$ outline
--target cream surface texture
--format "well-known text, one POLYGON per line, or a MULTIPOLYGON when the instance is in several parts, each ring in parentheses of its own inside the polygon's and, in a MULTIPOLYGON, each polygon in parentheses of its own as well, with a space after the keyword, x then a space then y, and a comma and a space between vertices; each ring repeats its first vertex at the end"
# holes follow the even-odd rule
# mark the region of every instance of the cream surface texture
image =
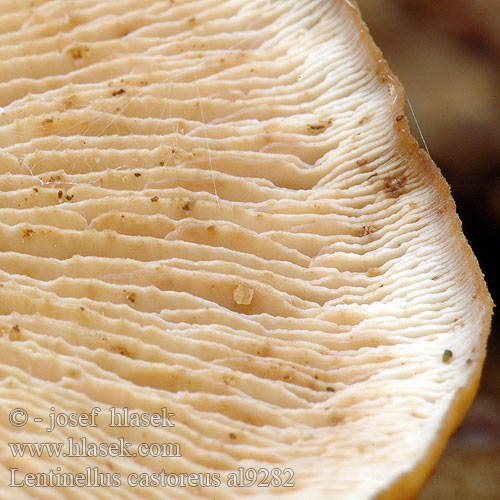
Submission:
POLYGON ((0 497, 23 500, 162 499, 373 499, 384 493, 403 499, 416 492, 473 396, 484 357, 491 305, 479 267, 462 234, 448 188, 437 168, 409 134, 401 85, 389 71, 352 2, 337 0, 212 0, 184 1, 114 0, 31 1, 0 2, 0 497), (11 443, 63 443, 60 456, 17 454, 11 443), (86 452, 69 454, 71 443, 87 444, 86 452), (111 426, 113 415, 127 420, 124 427, 111 426), (60 487, 56 481, 73 481, 72 487, 60 487), (390 488, 405 483, 408 490, 390 488))

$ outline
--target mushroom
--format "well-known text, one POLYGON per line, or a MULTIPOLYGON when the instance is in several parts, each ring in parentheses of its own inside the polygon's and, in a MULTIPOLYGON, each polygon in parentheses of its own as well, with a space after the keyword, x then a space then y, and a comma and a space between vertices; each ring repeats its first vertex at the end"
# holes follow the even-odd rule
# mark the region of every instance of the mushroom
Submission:
POLYGON ((339 0, 127 1, 94 2, 7 2, 1 8, 0 117, 0 349, 3 467, 0 496, 7 499, 16 485, 25 499, 45 498, 47 485, 59 499, 74 498, 73 490, 55 486, 101 486, 82 489, 81 498, 173 499, 218 498, 408 499, 416 495, 475 395, 484 359, 492 306, 479 266, 464 237, 448 187, 436 166, 411 136, 403 110, 404 92, 372 41, 353 2, 339 0), (48 443, 63 449, 40 456, 17 453, 24 443, 48 443))

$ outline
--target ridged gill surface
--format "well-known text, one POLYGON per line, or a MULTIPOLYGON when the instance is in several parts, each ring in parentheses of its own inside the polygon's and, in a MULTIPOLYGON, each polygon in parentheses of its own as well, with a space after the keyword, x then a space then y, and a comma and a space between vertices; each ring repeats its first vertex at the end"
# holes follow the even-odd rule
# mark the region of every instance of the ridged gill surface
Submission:
POLYGON ((449 197, 430 162, 408 138, 399 89, 371 44, 351 2, 336 0, 209 0, 187 1, 110 0, 34 1, 15 0, 0 3, 0 356, 1 440, 0 496, 24 499, 141 499, 244 498, 371 499, 425 456, 459 388, 469 382, 485 349, 478 339, 487 309, 478 297, 485 294, 455 221, 449 197), (6 443, 48 442, 68 444, 69 439, 111 444, 123 437, 134 453, 141 443, 169 443, 178 456, 143 456, 15 457, 6 443), (28 473, 44 474, 56 469, 74 476, 89 467, 121 478, 121 486, 81 487, 11 487, 13 468, 18 482, 28 473), (283 471, 274 485, 293 478, 294 487, 228 487, 227 476, 239 468, 283 471), (110 427, 110 408, 152 414, 168 409, 172 426, 110 427), (149 480, 163 470, 174 478, 190 473, 202 478, 199 486, 130 485, 130 473, 149 480), (50 413, 87 414, 98 406, 97 426, 67 425, 48 431, 50 413), (30 420, 18 428, 7 420, 13 408, 25 408, 30 420))

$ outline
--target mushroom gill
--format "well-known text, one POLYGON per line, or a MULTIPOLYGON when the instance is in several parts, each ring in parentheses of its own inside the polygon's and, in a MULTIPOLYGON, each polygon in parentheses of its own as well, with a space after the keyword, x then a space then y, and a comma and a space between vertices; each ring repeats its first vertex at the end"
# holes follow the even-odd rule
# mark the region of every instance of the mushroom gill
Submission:
POLYGON ((74 0, 21 0, 0 5, 0 382, 2 443, 0 497, 7 498, 14 490, 21 499, 150 499, 241 498, 334 499, 409 498, 417 493, 475 394, 484 358, 492 306, 480 269, 463 235, 448 187, 435 165, 411 136, 403 112, 404 92, 373 43, 354 3, 340 0, 74 0), (41 454, 15 451, 25 443, 63 444, 60 455, 44 446, 41 454), (50 481, 73 481, 70 489, 50 481))

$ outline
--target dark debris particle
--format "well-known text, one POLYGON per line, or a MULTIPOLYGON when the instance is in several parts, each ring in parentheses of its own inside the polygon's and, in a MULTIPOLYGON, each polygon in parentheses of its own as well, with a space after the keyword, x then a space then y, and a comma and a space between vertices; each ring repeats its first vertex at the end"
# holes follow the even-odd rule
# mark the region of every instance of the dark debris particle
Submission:
POLYGON ((235 433, 232 432, 230 433, 229 434, 230 439, 236 439, 237 437, 235 433))
POLYGON ((401 121, 404 117, 404 115, 399 115, 396 117, 396 121, 398 122, 401 121))
POLYGON ((319 133, 323 131, 327 128, 332 124, 332 120, 331 119, 329 120, 321 123, 307 124, 307 130, 312 133, 319 133))
POLYGON ((112 347, 110 350, 110 352, 121 355, 127 357, 131 358, 132 356, 130 352, 124 347, 120 345, 119 345, 112 347))
POLYGON ((404 189, 406 182, 406 178, 402 177, 395 177, 386 179, 384 183, 384 187, 387 191, 392 197, 398 197, 404 193, 404 189))
POLYGON ((13 341, 17 341, 22 339, 21 333, 20 332, 20 328, 18 324, 14 325, 8 335, 10 340, 13 341))
POLYGON ((362 235, 365 236, 367 236, 376 232, 377 229, 375 227, 367 225, 364 225, 363 227, 363 231, 362 235))
POLYGON ((125 93, 126 92, 125 89, 121 88, 121 89, 113 91, 112 94, 112 96, 117 96, 125 93))
POLYGON ((326 391, 329 392, 333 392, 331 393, 335 392, 334 388, 330 386, 328 386, 327 388, 326 386, 326 391))
POLYGON ((141 177, 142 174, 138 172, 136 172, 134 173, 135 177, 141 177))
POLYGON ((159 199, 159 197, 157 196, 155 196, 151 198, 150 201, 153 202, 157 202, 159 199))
POLYGON ((318 125, 308 125, 308 129, 312 131, 320 131, 326 128, 326 125, 320 124, 318 125))
POLYGON ((451 350, 447 349, 445 349, 442 355, 442 361, 445 363, 449 362, 453 356, 453 354, 451 350))
POLYGON ((85 53, 89 52, 89 48, 86 46, 77 46, 70 48, 68 51, 71 56, 74 60, 82 59, 83 58, 85 53))

